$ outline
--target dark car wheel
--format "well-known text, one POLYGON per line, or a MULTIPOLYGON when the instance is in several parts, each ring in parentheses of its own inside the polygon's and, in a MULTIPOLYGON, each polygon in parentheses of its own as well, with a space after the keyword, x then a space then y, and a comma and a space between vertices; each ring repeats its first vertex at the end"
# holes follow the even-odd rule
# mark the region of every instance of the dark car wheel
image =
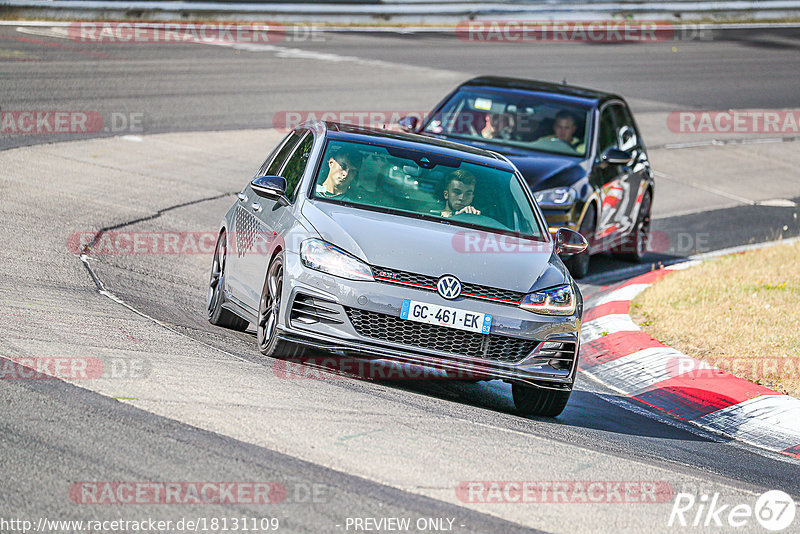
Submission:
POLYGON ((585 252, 568 257, 564 262, 574 279, 580 279, 584 277, 588 274, 590 265, 590 249, 593 243, 596 226, 596 215, 593 203, 587 210, 581 222, 579 229, 579 233, 585 237, 590 246, 585 252))
POLYGON ((644 194, 637 219, 636 225, 630 235, 622 245, 613 249, 612 254, 617 258, 632 262, 638 263, 642 261, 647 250, 647 244, 649 239, 650 227, 650 218, 652 198, 649 189, 644 194))
POLYGON ((225 300, 224 290, 225 284, 225 271, 227 256, 227 246, 226 233, 222 232, 218 239, 214 253, 210 278, 207 302, 207 314, 209 322, 214 325, 239 331, 245 331, 249 325, 248 321, 223 308, 222 306, 225 300))
POLYGON ((282 291, 284 270, 283 265, 283 252, 272 261, 269 267, 259 303, 257 334, 258 346, 261 353, 266 356, 273 357, 300 356, 304 352, 302 347, 278 338, 278 323, 282 306, 282 291))
POLYGON ((512 394, 516 409, 520 414, 527 415, 536 415, 550 417, 555 417, 562 413, 567 404, 572 391, 566 391, 543 389, 523 385, 515 383, 512 386, 512 394))

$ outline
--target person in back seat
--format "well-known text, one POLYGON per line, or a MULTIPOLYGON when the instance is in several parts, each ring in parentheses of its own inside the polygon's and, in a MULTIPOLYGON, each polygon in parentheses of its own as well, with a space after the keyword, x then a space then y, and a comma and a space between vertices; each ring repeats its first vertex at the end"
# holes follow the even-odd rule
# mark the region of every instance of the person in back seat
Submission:
POLYGON ((509 113, 486 113, 484 120, 484 124, 480 132, 481 137, 488 139, 512 139, 516 126, 514 116, 509 113))

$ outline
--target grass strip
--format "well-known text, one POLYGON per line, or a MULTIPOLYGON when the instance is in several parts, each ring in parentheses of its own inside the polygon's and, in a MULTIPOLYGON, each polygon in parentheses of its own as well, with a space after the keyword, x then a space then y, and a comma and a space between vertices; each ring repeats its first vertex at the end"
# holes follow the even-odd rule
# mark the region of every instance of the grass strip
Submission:
POLYGON ((800 398, 800 241, 713 259, 691 268, 673 273, 641 293, 632 303, 630 315, 642 329, 663 343, 732 374, 787 394, 800 398))

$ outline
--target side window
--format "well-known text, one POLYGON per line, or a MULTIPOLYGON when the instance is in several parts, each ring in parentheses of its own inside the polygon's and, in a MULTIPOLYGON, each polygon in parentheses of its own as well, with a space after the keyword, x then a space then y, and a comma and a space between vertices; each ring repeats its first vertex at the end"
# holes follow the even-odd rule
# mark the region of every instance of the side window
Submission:
POLYGON ((310 132, 306 132, 306 135, 298 145, 296 149, 288 160, 281 174, 287 181, 287 189, 286 194, 288 198, 294 199, 297 187, 304 173, 313 145, 314 137, 310 132))
POLYGON ((294 131, 287 136, 274 158, 267 160, 258 171, 258 176, 277 175, 279 170, 302 136, 305 130, 300 131, 294 131))
POLYGON ((618 147, 622 150, 631 151, 639 146, 638 137, 629 111, 622 105, 613 106, 618 127, 618 147))
POLYGON ((598 135, 598 156, 611 147, 617 145, 617 135, 611 106, 607 106, 601 113, 598 135))

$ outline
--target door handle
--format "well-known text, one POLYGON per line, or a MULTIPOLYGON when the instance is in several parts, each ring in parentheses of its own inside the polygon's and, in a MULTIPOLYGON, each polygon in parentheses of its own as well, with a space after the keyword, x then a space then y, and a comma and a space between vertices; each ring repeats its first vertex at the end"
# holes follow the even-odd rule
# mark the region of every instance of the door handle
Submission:
POLYGON ((252 208, 255 212, 259 212, 263 209, 262 208, 260 204, 261 203, 256 202, 252 203, 252 208))
POLYGON ((243 202, 246 202, 248 199, 247 195, 242 192, 239 192, 237 195, 238 199, 243 202))

